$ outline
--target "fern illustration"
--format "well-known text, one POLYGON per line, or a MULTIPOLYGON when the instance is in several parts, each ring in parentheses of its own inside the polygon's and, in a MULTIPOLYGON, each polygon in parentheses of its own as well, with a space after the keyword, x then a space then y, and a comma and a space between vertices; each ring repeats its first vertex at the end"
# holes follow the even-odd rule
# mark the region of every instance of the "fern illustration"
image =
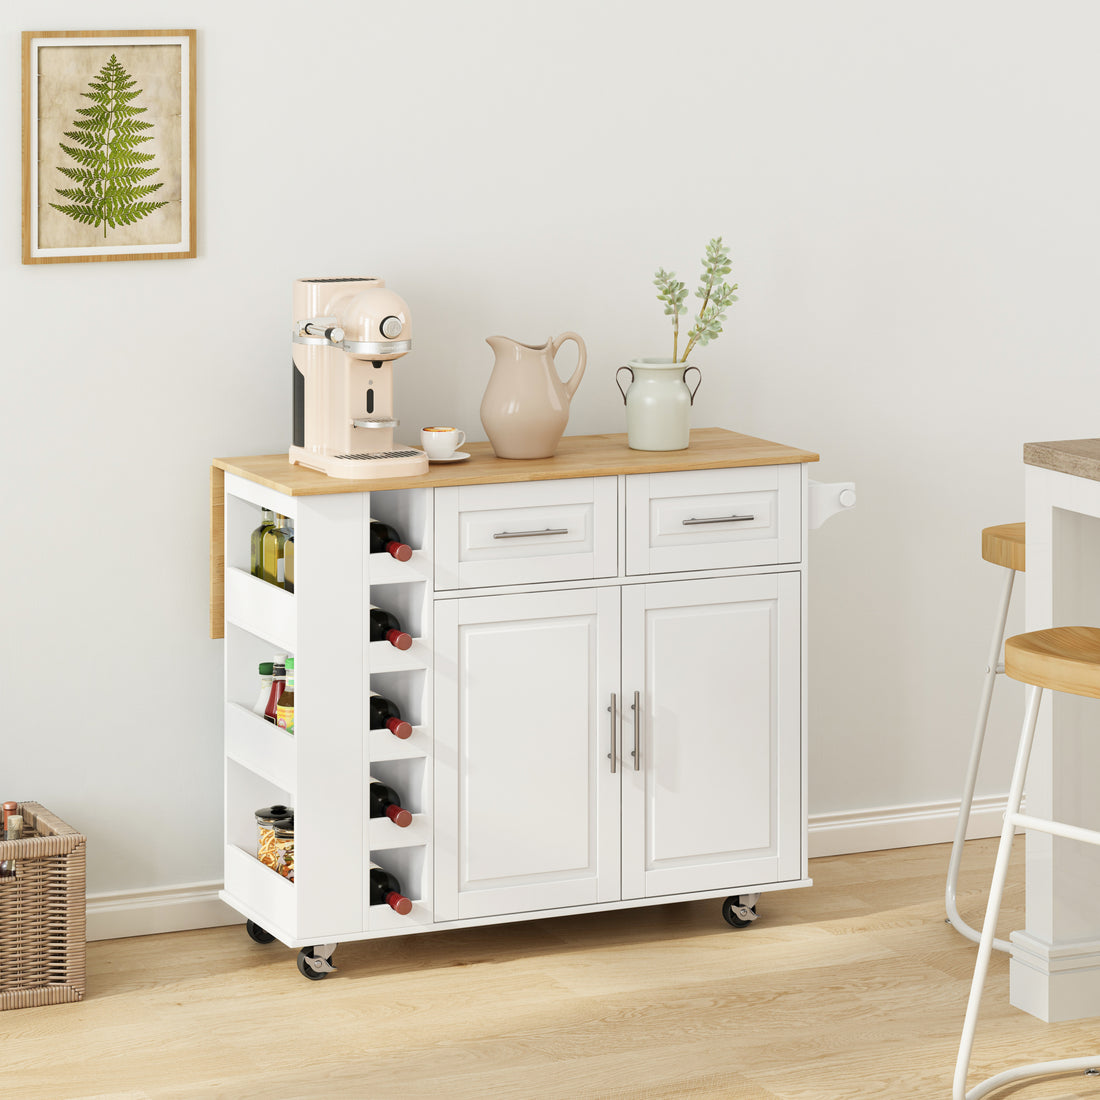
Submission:
POLYGON ((53 208, 83 224, 103 227, 105 239, 109 228, 132 224, 167 204, 146 199, 162 186, 161 182, 146 184, 141 182, 160 170, 149 165, 155 156, 138 151, 138 145, 151 140, 152 124, 136 118, 147 109, 130 105, 143 89, 131 90, 136 83, 113 54, 94 80, 89 82, 90 92, 80 93, 94 103, 91 107, 77 108, 74 129, 64 133, 74 144, 59 143, 62 150, 81 167, 58 166, 58 170, 76 183, 77 187, 56 189, 59 195, 71 201, 65 204, 49 203, 53 208))

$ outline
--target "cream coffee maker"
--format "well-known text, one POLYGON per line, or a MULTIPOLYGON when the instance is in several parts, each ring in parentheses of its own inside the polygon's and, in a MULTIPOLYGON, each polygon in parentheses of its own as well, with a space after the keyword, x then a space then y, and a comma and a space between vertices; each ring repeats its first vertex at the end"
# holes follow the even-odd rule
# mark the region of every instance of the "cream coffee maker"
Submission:
POLYGON ((290 461, 338 478, 374 479, 423 474, 428 470, 428 458, 421 449, 394 448, 393 430, 400 423, 393 415, 393 362, 411 349, 411 327, 408 306, 378 278, 296 279, 293 294, 293 442, 289 450, 290 461))

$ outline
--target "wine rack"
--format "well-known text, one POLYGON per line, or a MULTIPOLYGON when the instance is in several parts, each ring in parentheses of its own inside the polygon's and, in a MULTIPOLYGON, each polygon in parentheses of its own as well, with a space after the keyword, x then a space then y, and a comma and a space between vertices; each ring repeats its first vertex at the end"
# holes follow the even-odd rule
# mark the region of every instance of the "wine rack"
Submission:
POLYGON ((728 894, 747 913, 762 890, 806 885, 806 581, 809 453, 714 430, 700 469, 700 452, 638 453, 604 435, 580 441, 597 456, 587 465, 574 459, 551 475, 488 457, 471 483, 469 470, 448 466, 385 488, 328 479, 266 458, 219 460, 224 477, 225 797, 225 899, 261 931, 302 950, 298 968, 308 977, 324 976, 335 942, 728 894), (296 576, 293 594, 249 575, 249 539, 264 506, 291 518, 295 528, 296 576), (295 732, 291 735, 256 716, 257 665, 278 653, 295 657, 295 732), (280 802, 295 809, 295 880, 291 883, 256 858, 255 810, 280 802), (411 818, 406 825, 370 814, 371 779, 392 788, 411 818), (412 643, 405 649, 369 637, 372 605, 394 615, 412 643), (372 691, 394 703, 411 734, 369 728, 372 691), (408 905, 371 904, 371 863, 396 877, 408 905), (406 559, 371 551, 371 521, 393 527, 412 551, 406 559))
POLYGON ((367 819, 367 842, 371 860, 396 876, 414 908, 404 917, 385 905, 366 905, 368 928, 372 931, 406 930, 411 926, 429 927, 434 919, 432 904, 432 760, 433 658, 434 649, 432 568, 433 520, 430 490, 411 489, 369 494, 370 518, 386 523, 400 532, 414 553, 408 562, 399 562, 386 553, 367 555, 368 603, 393 613, 413 639, 410 649, 399 650, 386 641, 370 642, 367 647, 368 688, 396 703, 413 727, 412 736, 402 740, 386 730, 367 730, 366 747, 367 783, 371 776, 395 789, 413 814, 413 823, 402 829, 386 818, 367 819))

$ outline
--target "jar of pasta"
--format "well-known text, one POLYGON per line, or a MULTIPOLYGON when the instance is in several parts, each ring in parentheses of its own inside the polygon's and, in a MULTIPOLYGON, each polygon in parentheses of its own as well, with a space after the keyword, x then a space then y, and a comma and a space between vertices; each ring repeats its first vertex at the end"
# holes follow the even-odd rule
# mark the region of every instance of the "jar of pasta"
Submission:
POLYGON ((274 870, 278 869, 276 865, 278 860, 275 831, 277 825, 288 826, 293 830, 293 810, 284 805, 278 804, 255 811, 257 830, 257 857, 264 864, 274 870))
POLYGON ((274 868, 278 873, 292 882, 294 881, 294 819, 292 817, 276 822, 274 828, 274 835, 273 839, 275 859, 274 868))

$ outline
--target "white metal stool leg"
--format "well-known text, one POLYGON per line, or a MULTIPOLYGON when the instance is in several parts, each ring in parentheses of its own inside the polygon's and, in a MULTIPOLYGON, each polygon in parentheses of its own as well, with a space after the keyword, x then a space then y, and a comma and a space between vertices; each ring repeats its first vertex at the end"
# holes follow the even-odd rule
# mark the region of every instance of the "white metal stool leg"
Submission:
POLYGON ((1001 835, 964 1023, 953 1083, 952 1100, 978 1100, 997 1088, 1015 1081, 1044 1074, 1084 1070, 1100 1066, 1100 1055, 1034 1063, 1013 1067, 983 1081, 967 1092, 966 1081, 982 994, 994 945, 994 931, 1000 910, 1015 830, 1021 826, 1100 845, 1100 833, 1020 814, 1019 809, 1042 696, 1042 688, 1029 684, 1026 713, 1011 784, 1007 811, 1001 835))
MULTIPOLYGON (((956 899, 958 878, 990 710, 996 676, 1003 671, 1001 655, 1016 570, 1005 568, 1006 575, 992 637, 972 743, 957 823, 950 856, 945 895, 945 905, 948 922, 965 937, 976 943, 980 941, 980 934, 959 915, 956 899)), ((1007 953, 1011 948, 1007 940, 994 939, 993 948, 1007 953)))

